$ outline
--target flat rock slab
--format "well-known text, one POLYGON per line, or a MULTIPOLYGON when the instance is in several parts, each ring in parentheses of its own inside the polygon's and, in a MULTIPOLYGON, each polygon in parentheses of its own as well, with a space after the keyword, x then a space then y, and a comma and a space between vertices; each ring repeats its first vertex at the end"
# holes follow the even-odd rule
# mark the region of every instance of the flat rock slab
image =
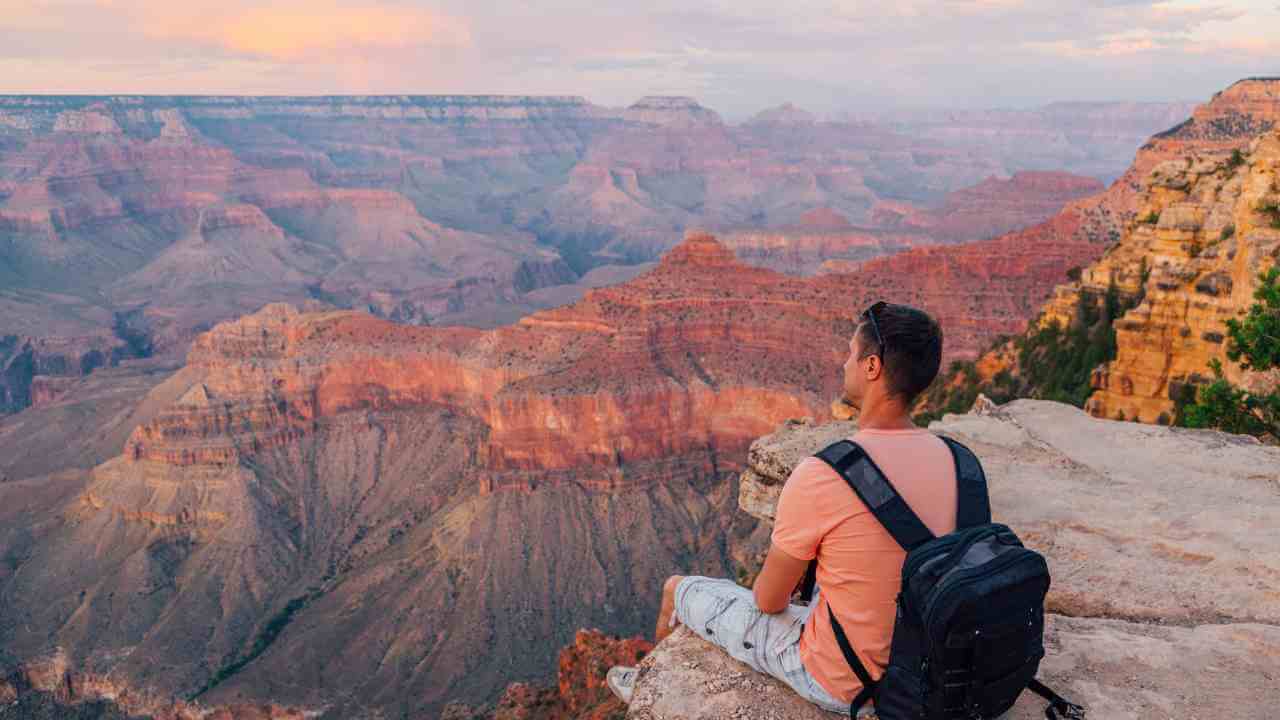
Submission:
MULTIPOLYGON (((1255 624, 1210 625, 1195 627, 1158 626, 1119 620, 1050 616, 1046 633, 1047 656, 1041 667, 1040 678, 1067 698, 1086 707, 1091 720, 1273 720, 1276 716, 1277 689, 1280 685, 1280 627, 1255 624)), ((758 674, 682 627, 662 643, 642 662, 627 720, 831 720, 838 717, 806 702, 781 682, 758 674)), ((1007 718, 1011 720, 1043 720, 1045 701, 1026 691, 1007 718)))
MULTIPOLYGON (((1046 657, 1041 666, 1040 679, 1070 700, 1086 707, 1090 720, 1274 720, 1278 715, 1277 704, 1280 700, 1280 626, 1256 624, 1231 624, 1188 627, 1164 626, 1098 618, 1074 618, 1049 615, 1046 636, 1046 657)), ((1020 699, 1010 720, 1043 720, 1045 702, 1028 692, 1020 699)))
POLYGON ((1280 450, 1243 436, 1096 419, 1069 405, 1023 399, 984 413, 947 417, 930 428, 958 439, 976 451, 988 473, 994 518, 1013 527, 1028 545, 1047 555, 1053 579, 1048 610, 1074 616, 1097 616, 1181 624, 1256 622, 1280 625, 1280 450))
POLYGON ((796 695, 792 689, 776 679, 759 674, 685 628, 680 627, 652 651, 641 663, 633 697, 626 718, 632 720, 830 720, 835 717, 796 695))
MULTIPOLYGON (((1280 450, 1242 436, 1096 419, 1071 406, 1045 401, 1020 400, 975 414, 949 415, 929 428, 957 439, 974 449, 987 471, 995 520, 1011 525, 1028 545, 1047 555, 1053 577, 1048 609, 1067 615, 1108 617, 1182 624, 1249 622, 1280 624, 1280 450)), ((741 485, 740 506, 754 516, 771 522, 777 495, 790 467, 830 442, 853 432, 849 422, 815 427, 792 422, 753 444, 741 485)))

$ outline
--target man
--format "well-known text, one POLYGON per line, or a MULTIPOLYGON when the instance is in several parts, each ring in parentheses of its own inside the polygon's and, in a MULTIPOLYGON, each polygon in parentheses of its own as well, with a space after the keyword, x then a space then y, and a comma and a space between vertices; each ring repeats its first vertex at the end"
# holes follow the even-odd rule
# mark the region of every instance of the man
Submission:
MULTIPOLYGON (((905 553, 838 474, 824 462, 811 456, 797 465, 784 485, 765 564, 751 591, 724 579, 672 576, 665 584, 655 636, 659 642, 680 622, 733 657, 790 685, 798 694, 824 709, 845 715, 862 686, 838 645, 831 626, 828 604, 864 665, 877 680, 887 664, 905 553), (816 557, 818 592, 808 607, 790 604, 791 595, 816 557)), ((910 408, 939 372, 943 339, 941 329, 929 315, 915 308, 878 302, 865 311, 849 344, 850 354, 844 366, 844 399, 859 410, 858 430, 852 437, 882 470, 909 506, 937 537, 956 530, 957 484, 951 452, 941 439, 911 421, 910 408)), ((625 702, 629 702, 636 668, 616 667, 608 672, 608 685, 625 702)))

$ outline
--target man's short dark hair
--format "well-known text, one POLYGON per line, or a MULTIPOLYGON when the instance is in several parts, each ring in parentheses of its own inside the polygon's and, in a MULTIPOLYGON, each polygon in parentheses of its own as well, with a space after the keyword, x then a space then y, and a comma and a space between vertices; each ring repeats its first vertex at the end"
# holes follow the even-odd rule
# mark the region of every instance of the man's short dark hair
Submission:
POLYGON ((863 315, 857 331, 861 344, 860 360, 876 353, 881 355, 890 394, 901 398, 909 405, 936 379, 941 364, 943 333, 938 323, 924 311, 905 305, 887 304, 874 315, 885 347, 879 347, 872 325, 863 315))

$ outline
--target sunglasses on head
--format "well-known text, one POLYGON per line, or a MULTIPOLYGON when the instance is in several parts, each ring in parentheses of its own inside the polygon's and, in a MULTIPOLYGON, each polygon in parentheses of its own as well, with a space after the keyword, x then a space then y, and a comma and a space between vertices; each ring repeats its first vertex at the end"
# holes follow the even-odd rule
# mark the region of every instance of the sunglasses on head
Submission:
POLYGON ((876 313, 886 307, 888 303, 884 301, 877 301, 864 311, 862 316, 869 319, 876 337, 877 345, 879 349, 878 353, 883 359, 883 354, 886 349, 885 344, 876 319, 876 313))

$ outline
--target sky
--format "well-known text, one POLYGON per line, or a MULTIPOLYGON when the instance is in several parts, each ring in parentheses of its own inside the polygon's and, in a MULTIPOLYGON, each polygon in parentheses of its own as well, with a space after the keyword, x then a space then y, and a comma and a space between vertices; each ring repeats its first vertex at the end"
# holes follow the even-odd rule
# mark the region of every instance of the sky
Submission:
POLYGON ((611 106, 626 105, 645 95, 690 95, 733 120, 787 101, 824 115, 909 107, 1030 107, 1054 101, 1200 101, 1244 76, 1280 75, 1280 0, 773 0, 552 0, 520 2, 505 0, 274 0, 0 0, 0 93, 149 94, 570 94, 611 106))

